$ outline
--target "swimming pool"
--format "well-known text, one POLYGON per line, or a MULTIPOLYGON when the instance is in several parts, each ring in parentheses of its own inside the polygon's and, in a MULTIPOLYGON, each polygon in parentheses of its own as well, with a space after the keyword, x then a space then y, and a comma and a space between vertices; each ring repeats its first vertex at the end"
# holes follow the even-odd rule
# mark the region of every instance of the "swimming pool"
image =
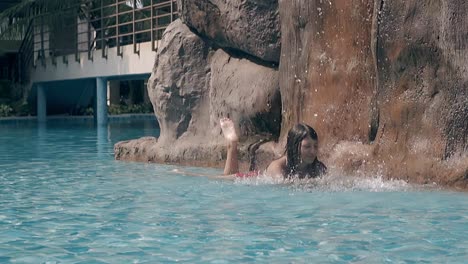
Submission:
MULTIPOLYGON (((33 123, 13 124, 0 124, 0 263, 237 263, 253 262, 268 263, 346 263, 350 262, 371 263, 465 263, 468 258, 468 194, 455 192, 423 190, 409 186, 402 182, 385 182, 377 178, 368 180, 337 178, 312 183, 272 184, 268 179, 248 180, 235 182, 179 175, 172 172, 175 166, 124 162, 113 160, 113 144, 122 140, 157 134, 153 121, 111 123, 108 127, 96 129, 92 123, 74 122, 51 122, 42 127, 33 123)), ((215 175, 222 171, 218 169, 183 168, 188 171, 215 175)))

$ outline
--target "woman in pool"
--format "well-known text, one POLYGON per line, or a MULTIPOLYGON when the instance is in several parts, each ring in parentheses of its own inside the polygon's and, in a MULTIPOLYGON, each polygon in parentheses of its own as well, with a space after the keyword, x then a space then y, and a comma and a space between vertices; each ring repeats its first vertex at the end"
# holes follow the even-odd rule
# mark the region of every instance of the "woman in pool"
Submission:
MULTIPOLYGON (((301 178, 311 178, 318 177, 326 173, 327 169, 325 165, 317 159, 318 147, 318 138, 317 134, 313 128, 305 124, 297 124, 288 131, 285 155, 271 162, 266 169, 266 174, 270 176, 288 178, 296 177, 301 178)), ((238 138, 233 122, 228 118, 221 118, 220 124, 223 134, 228 143, 227 158, 224 170, 224 175, 230 175, 234 174, 238 177, 245 177, 256 176, 255 172, 243 173, 239 173, 238 158, 238 152, 237 148, 238 138)))

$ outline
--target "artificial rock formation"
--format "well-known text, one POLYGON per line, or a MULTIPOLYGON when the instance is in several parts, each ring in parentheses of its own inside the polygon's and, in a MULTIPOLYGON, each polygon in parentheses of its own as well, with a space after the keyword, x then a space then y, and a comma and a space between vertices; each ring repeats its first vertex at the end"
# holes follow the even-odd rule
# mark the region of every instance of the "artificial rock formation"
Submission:
POLYGON ((409 178, 413 178, 419 182, 451 182, 459 181, 463 184, 462 178, 468 176, 468 143, 467 139, 468 129, 468 44, 468 4, 464 1, 447 1, 409 2, 400 0, 387 2, 377 6, 380 24, 376 25, 376 58, 378 86, 376 87, 378 107, 380 112, 379 130, 377 136, 377 153, 381 159, 387 162, 391 174, 399 174, 409 178))
MULTIPOLYGON (((190 106, 178 104, 192 115, 190 121, 177 123, 184 126, 166 126, 165 130, 177 141, 198 142, 198 146, 204 147, 204 134, 209 128, 212 138, 219 138, 220 131, 216 124, 217 118, 228 113, 232 114, 242 133, 249 136, 266 133, 279 137, 279 144, 266 144, 259 149, 260 159, 272 158, 268 153, 280 153, 287 131, 297 122, 304 122, 312 125, 318 131, 321 148, 320 158, 334 171, 349 174, 362 173, 370 175, 381 174, 391 177, 422 183, 435 182, 452 186, 468 187, 468 38, 468 4, 463 1, 352 0, 348 1, 296 0, 220 1, 179 0, 183 20, 200 38, 211 50, 203 61, 190 64, 200 69, 181 68, 206 74, 197 89, 205 92, 190 106), (276 69, 257 65, 270 61, 276 62, 280 42, 279 76, 275 80, 276 69), (281 20, 281 33, 274 33, 273 21, 277 21, 277 9, 281 20), (278 78, 281 98, 280 103, 275 83, 278 78), (202 129, 194 125, 198 119, 204 120, 202 129), (254 88, 251 93, 247 87, 251 82, 254 88), (281 34, 281 42, 274 39, 281 34), (178 132, 177 127, 184 128, 178 132), (278 117, 281 110, 281 121, 278 117)), ((171 53, 167 60, 168 66, 162 66, 163 61, 157 61, 150 87, 183 87, 175 85, 158 85, 167 81, 177 83, 179 77, 158 71, 176 64, 179 54, 171 53)), ((166 110, 160 106, 181 89, 177 89, 168 96, 152 96, 158 118, 167 118, 166 110)), ((223 156, 212 151, 216 148, 208 148, 205 160, 223 156)), ((178 153, 180 160, 184 161, 191 158, 178 153)), ((159 56, 165 52, 160 49, 159 56)))
POLYGON ((417 1, 294 1, 280 0, 280 15, 282 23, 282 53, 280 67, 280 83, 283 105, 282 137, 295 122, 302 121, 314 125, 322 139, 322 155, 331 165, 347 172, 366 171, 422 183, 436 182, 466 186, 468 171, 467 147, 468 117, 467 87, 468 73, 467 69, 468 39, 462 37, 468 34, 467 4, 462 1, 431 1, 424 3, 417 1))
MULTIPOLYGON (((148 94, 152 102, 161 132, 159 138, 145 138, 116 143, 114 150, 116 159, 123 159, 141 161, 166 162, 183 162, 189 156, 195 160, 200 160, 215 148, 212 155, 221 155, 221 149, 216 147, 218 142, 216 134, 206 147, 194 146, 193 141, 189 142, 183 140, 183 138, 194 138, 197 127, 205 127, 204 134, 211 135, 205 104, 209 91, 210 74, 209 57, 213 50, 203 41, 178 20, 167 28, 158 47, 153 73, 148 82, 148 94)), ((213 157, 205 163, 202 162, 198 165, 209 165, 213 157)), ((217 160, 223 158, 219 156, 217 160)))
POLYGON ((260 137, 278 137, 279 131, 277 124, 281 118, 278 74, 276 69, 256 64, 247 59, 234 57, 220 49, 216 50, 210 46, 198 36, 191 32, 187 26, 177 20, 168 27, 159 45, 154 68, 148 84, 149 95, 160 127, 160 135, 159 139, 149 138, 120 142, 115 147, 115 158, 142 161, 169 162, 202 165, 213 165, 224 163, 225 143, 218 121, 221 117, 230 116, 237 124, 243 143, 248 144, 260 137))
MULTIPOLYGON (((159 46, 153 71, 148 83, 148 94, 151 99, 155 113, 158 118, 160 129, 165 133, 161 133, 160 140, 170 142, 179 138, 193 126, 193 116, 197 116, 196 111, 203 111, 200 107, 208 92, 209 88, 209 73, 210 69, 208 61, 209 53, 213 51, 204 41, 194 34, 178 19, 167 28, 159 46)), ((205 127, 207 125, 206 120, 197 120, 197 122, 204 122, 205 127)))
POLYGON ((229 116, 238 127, 241 137, 245 136, 249 137, 263 133, 270 134, 274 137, 278 137, 279 133, 278 125, 281 120, 281 104, 279 92, 279 86, 278 73, 276 69, 261 66, 246 59, 234 58, 222 50, 218 50, 213 56, 211 60, 210 111, 211 122, 213 127, 219 127, 218 123, 220 118, 229 116))
POLYGON ((267 62, 279 63, 280 48, 280 38, 278 4, 278 0, 214 0, 210 1, 202 0, 178 0, 178 4, 180 16, 183 22, 202 36, 211 40, 219 47, 234 49, 253 56, 267 62))
POLYGON ((321 139, 324 152, 328 153, 331 147, 341 140, 358 140, 366 143, 370 141, 373 120, 376 116, 373 97, 375 80, 375 68, 373 64, 371 42, 373 0, 361 1, 293 1, 279 1, 282 31, 282 50, 280 68, 280 84, 284 110, 282 129, 282 136, 297 122, 303 122, 314 125, 321 139))

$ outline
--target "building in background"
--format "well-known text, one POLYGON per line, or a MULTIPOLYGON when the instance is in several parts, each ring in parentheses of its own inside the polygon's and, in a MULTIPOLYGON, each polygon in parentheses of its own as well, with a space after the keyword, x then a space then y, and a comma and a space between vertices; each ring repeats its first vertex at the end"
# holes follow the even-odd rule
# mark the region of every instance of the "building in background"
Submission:
POLYGON ((12 82, 23 87, 25 92, 24 97, 37 111, 38 120, 43 123, 48 115, 78 115, 92 109, 98 123, 102 124, 107 122, 108 107, 117 106, 123 107, 138 104, 150 105, 146 87, 146 82, 152 71, 158 43, 166 27, 178 17, 176 0, 81 0, 57 12, 38 12, 25 26, 21 39, 15 42, 16 46, 4 54, 0 53, 1 68, 0 76, 6 76, 12 82))

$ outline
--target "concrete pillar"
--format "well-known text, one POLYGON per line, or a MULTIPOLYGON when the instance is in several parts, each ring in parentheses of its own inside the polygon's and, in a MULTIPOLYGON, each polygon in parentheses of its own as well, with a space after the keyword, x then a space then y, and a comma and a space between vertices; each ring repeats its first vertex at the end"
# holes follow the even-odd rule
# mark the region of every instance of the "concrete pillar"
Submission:
POLYGON ((44 84, 38 84, 37 87, 37 119, 39 123, 44 123, 46 122, 47 110, 47 105, 45 89, 43 85, 44 84))
POLYGON ((97 78, 96 79, 96 105, 95 114, 96 112, 97 125, 106 125, 108 120, 107 109, 107 79, 103 77, 99 77, 97 78))

